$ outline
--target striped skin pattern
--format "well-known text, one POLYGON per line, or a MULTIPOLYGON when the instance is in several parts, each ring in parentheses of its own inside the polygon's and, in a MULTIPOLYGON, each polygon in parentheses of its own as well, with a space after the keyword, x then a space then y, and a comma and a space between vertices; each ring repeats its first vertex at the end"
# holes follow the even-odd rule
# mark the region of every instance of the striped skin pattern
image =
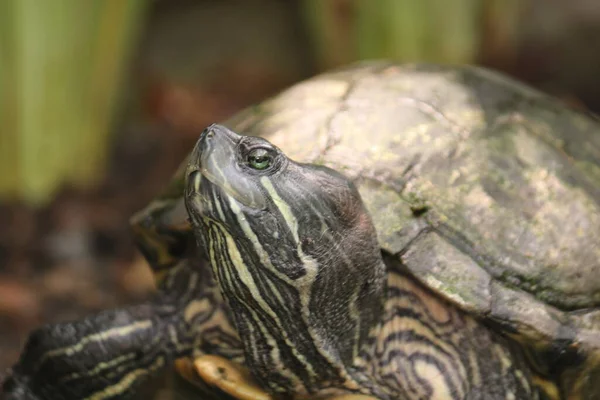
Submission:
POLYGON ((206 266, 206 262, 198 254, 183 260, 176 266, 170 269, 160 285, 163 296, 172 296, 172 300, 166 301, 176 303, 182 322, 179 326, 171 324, 167 326, 169 337, 169 342, 173 347, 178 348, 177 356, 197 356, 208 354, 218 355, 242 364, 244 360, 241 344, 238 336, 230 321, 229 312, 211 272, 206 266))
POLYGON ((362 354, 358 364, 364 368, 384 386, 391 389, 390 394, 391 398, 426 399, 547 399, 534 384, 535 379, 519 348, 477 322, 470 316, 443 302, 427 289, 413 280, 402 268, 396 257, 386 256, 386 263, 389 267, 388 284, 388 298, 381 328, 362 354))
POLYGON ((537 389, 532 385, 532 377, 518 350, 469 317, 437 299, 392 265, 387 270, 381 256, 373 226, 353 185, 340 174, 325 168, 292 162, 264 139, 240 136, 222 126, 211 126, 204 132, 191 157, 185 199, 194 229, 210 260, 214 274, 228 305, 244 348, 246 364, 265 388, 284 396, 351 393, 369 394, 382 399, 538 399, 537 389), (256 148, 269 159, 267 168, 253 169, 251 157, 256 148))
POLYGON ((245 350, 247 365, 261 384, 277 393, 308 393, 324 382, 332 386, 361 387, 366 377, 354 376, 346 368, 358 354, 360 347, 381 317, 385 279, 385 267, 380 257, 375 234, 354 187, 340 175, 328 169, 291 163, 265 140, 254 138, 239 143, 240 136, 223 128, 212 127, 219 130, 214 139, 204 134, 197 148, 206 146, 192 155, 192 160, 206 159, 202 163, 203 173, 222 185, 213 184, 197 171, 191 171, 186 199, 190 216, 211 263, 216 278, 227 301, 245 350), (231 160, 235 160, 237 151, 244 153, 255 148, 268 149, 273 152, 273 165, 282 169, 271 169, 274 178, 279 171, 286 171, 284 179, 269 179, 268 170, 258 174, 246 169, 236 181, 234 174, 242 169, 228 167, 231 160), (268 210, 252 208, 245 204, 260 204, 268 210), (326 273, 322 273, 321 267, 336 264, 326 273), (288 207, 291 198, 295 199, 294 212, 288 207), (304 215, 295 215, 296 206, 304 211, 304 215), (354 230, 364 231, 365 235, 351 234, 354 230))
MULTIPOLYGON (((3 386, 4 398, 8 400, 27 399, 78 399, 99 400, 120 397, 126 398, 144 379, 163 369, 177 353, 178 349, 172 347, 165 326, 179 326, 182 322, 173 308, 165 304, 145 305, 106 312, 73 322, 51 325, 39 329, 30 336, 19 362, 13 368, 3 386)), ((177 342, 184 346, 189 344, 184 338, 178 337, 177 342)))
POLYGON ((10 372, 0 392, 0 398, 7 400, 82 400, 127 399, 136 395, 142 383, 161 372, 179 356, 207 353, 220 355, 243 363, 240 343, 225 314, 223 301, 207 269, 193 263, 203 262, 192 256, 170 269, 161 282, 159 294, 151 302, 137 306, 104 312, 76 321, 45 326, 31 334, 20 359, 10 372))

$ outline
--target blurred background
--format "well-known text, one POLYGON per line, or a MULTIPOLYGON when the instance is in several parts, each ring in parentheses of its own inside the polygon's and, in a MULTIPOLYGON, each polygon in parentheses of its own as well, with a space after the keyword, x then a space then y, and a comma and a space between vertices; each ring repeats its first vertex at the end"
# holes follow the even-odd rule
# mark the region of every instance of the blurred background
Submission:
POLYGON ((554 95, 576 107, 600 111, 600 3, 596 0, 239 0, 0 0, 0 372, 14 362, 29 331, 40 324, 76 318, 94 311, 147 299, 153 288, 152 276, 134 247, 127 219, 159 192, 194 143, 201 129, 316 73, 361 59, 388 58, 397 60, 479 64, 498 69, 554 95))

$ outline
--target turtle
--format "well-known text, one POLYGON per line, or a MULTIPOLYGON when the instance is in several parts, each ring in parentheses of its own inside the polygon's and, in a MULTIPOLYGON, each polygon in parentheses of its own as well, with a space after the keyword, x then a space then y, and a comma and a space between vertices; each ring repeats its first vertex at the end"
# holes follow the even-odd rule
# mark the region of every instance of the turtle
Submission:
POLYGON ((594 115, 576 109, 508 77, 481 67, 383 62, 357 63, 304 81, 222 123, 207 127, 163 194, 131 219, 137 241, 156 277, 158 292, 149 303, 104 312, 76 321, 45 326, 32 333, 17 364, 9 372, 3 386, 5 399, 97 399, 130 398, 170 364, 194 386, 183 398, 286 399, 600 399, 600 124, 594 115))

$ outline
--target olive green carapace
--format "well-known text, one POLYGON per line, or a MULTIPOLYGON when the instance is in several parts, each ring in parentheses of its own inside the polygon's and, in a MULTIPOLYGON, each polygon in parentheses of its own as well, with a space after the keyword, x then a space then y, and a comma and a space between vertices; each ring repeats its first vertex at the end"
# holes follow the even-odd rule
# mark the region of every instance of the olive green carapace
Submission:
MULTIPOLYGON (((427 210, 423 216, 431 226, 444 225, 444 239, 473 258, 490 277, 508 287, 524 289, 540 300, 566 311, 590 308, 600 304, 600 279, 595 275, 600 269, 600 131, 597 121, 506 78, 479 69, 412 66, 401 67, 371 66, 329 74, 296 86, 242 118, 234 119, 231 125, 234 130, 265 137, 283 149, 290 158, 323 163, 357 179, 363 197, 375 221, 383 249, 392 253, 408 250, 405 242, 415 237, 408 232, 421 220, 405 213, 412 205, 421 202, 427 210)), ((442 277, 409 265, 415 274, 446 280, 442 277)))

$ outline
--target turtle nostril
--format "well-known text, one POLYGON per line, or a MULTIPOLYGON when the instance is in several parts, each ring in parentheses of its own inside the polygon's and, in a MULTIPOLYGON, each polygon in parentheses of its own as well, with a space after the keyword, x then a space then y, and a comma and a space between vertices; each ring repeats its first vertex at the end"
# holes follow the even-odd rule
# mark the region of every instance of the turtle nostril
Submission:
POLYGON ((215 129, 214 129, 217 125, 213 123, 214 124, 212 124, 205 128, 201 134, 201 138, 206 138, 210 139, 210 138, 214 137, 215 133, 215 129))

